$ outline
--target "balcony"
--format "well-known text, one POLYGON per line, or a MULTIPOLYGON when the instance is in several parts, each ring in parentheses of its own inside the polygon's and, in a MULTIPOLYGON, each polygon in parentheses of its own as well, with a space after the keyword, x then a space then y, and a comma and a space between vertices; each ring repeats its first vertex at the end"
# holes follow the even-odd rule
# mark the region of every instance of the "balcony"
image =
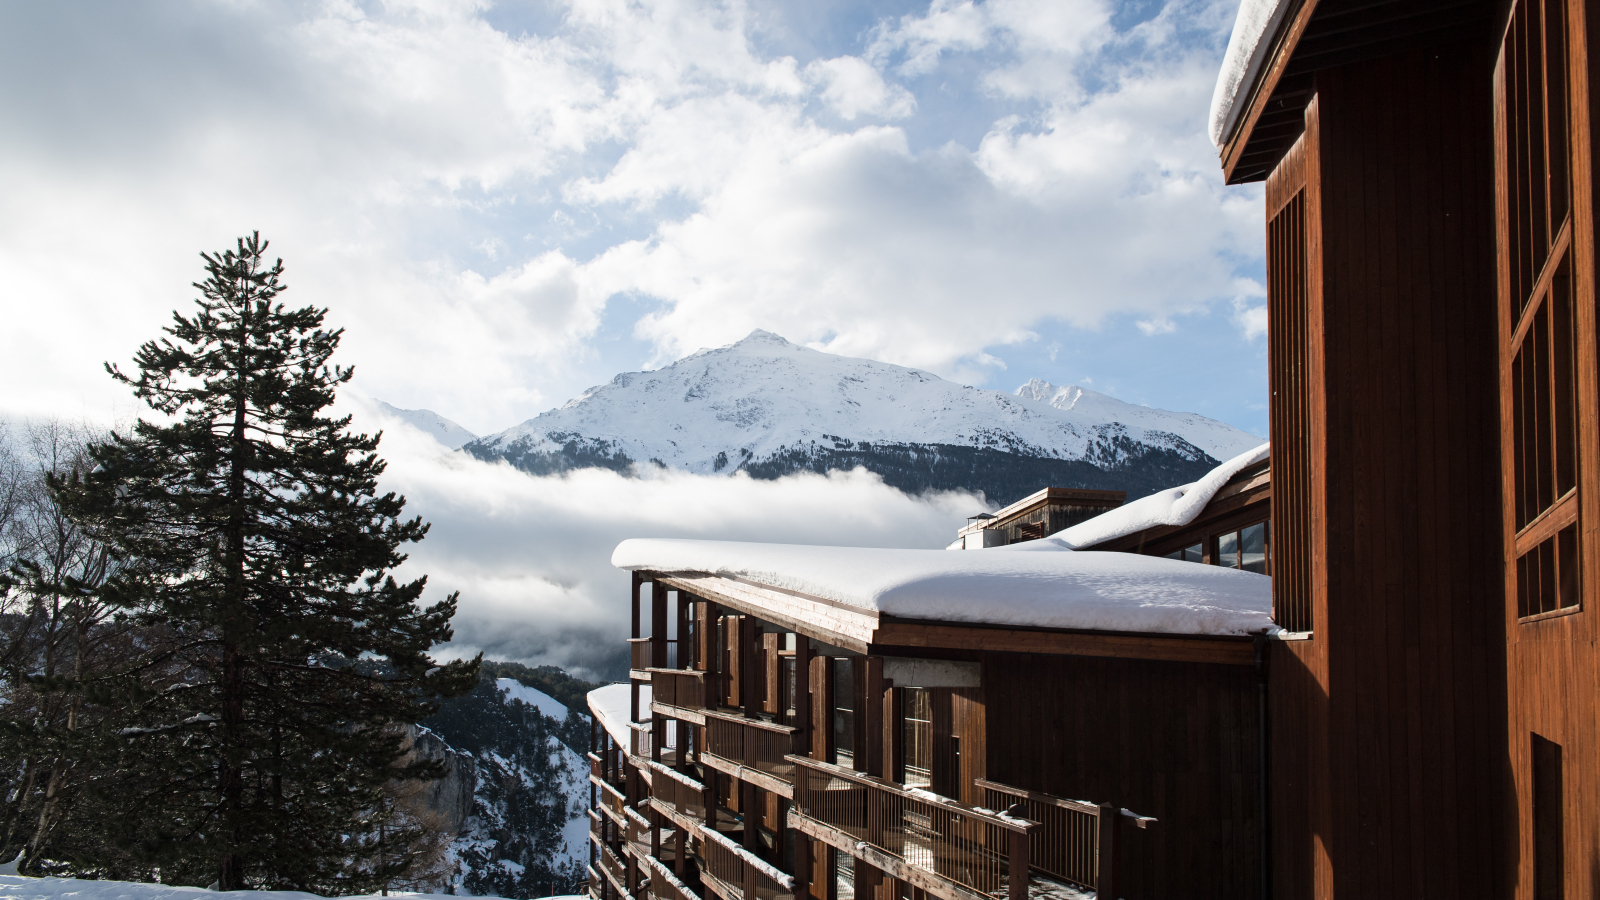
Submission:
POLYGON ((1109 878, 1115 878, 1118 836, 1122 824, 1130 824, 1145 830, 1157 819, 1137 815, 1112 804, 1092 804, 1025 790, 977 778, 975 785, 983 791, 985 807, 1010 809, 1020 802, 1023 816, 1039 824, 1029 832, 1029 861, 1033 870, 1079 886, 1111 895, 1109 878))
POLYGON ((619 827, 624 825, 626 821, 626 797, 620 790, 603 781, 597 783, 600 788, 599 795, 599 809, 611 818, 619 827))
POLYGON ((707 672, 692 670, 660 668, 652 668, 648 673, 652 681, 652 711, 660 715, 697 725, 703 724, 705 705, 707 672))
POLYGON ((652 764, 650 768, 654 771, 652 804, 678 827, 692 834, 695 828, 704 823, 706 814, 704 786, 698 782, 661 764, 652 764))
POLYGON ((789 799, 793 798, 794 764, 788 757, 794 750, 794 728, 724 713, 706 712, 704 716, 706 731, 706 746, 701 761, 706 765, 789 799))
POLYGON ((653 639, 649 638, 629 638, 631 678, 650 681, 648 670, 655 665, 653 658, 653 639))
POLYGON ((637 860, 643 860, 651 857, 651 826, 649 820, 636 810, 629 808, 627 812, 626 843, 629 851, 637 860))
POLYGON ((793 755, 789 759, 796 765, 792 825, 814 838, 858 856, 895 877, 942 897, 969 900, 1007 896, 1011 900, 1027 900, 1030 878, 1011 879, 1012 871, 1029 872, 1029 821, 972 808, 924 791, 912 790, 846 769, 793 755), (858 842, 879 852, 864 852, 858 842))
POLYGON ((724 900, 794 900, 794 879, 753 855, 717 832, 703 829, 700 855, 703 863, 702 880, 706 887, 724 900))
POLYGON ((602 873, 619 895, 626 897, 630 894, 627 884, 626 866, 613 852, 609 846, 601 845, 599 849, 598 860, 602 873))
POLYGON ((649 867, 649 890, 650 900, 702 900, 702 898, 675 876, 669 867, 654 859, 647 860, 649 867))

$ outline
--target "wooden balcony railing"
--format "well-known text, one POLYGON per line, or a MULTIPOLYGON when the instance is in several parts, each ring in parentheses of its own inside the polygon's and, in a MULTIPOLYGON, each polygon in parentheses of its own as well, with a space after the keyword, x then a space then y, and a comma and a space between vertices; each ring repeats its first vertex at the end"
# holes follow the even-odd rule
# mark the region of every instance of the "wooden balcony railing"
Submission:
POLYGON ((1010 809, 1021 803, 1020 815, 1039 824, 1029 832, 1029 861, 1035 870, 1090 889, 1114 892, 1117 871, 1118 833, 1124 823, 1144 829, 1155 823, 1157 819, 1138 815, 1112 804, 1093 804, 1025 790, 977 778, 973 783, 984 792, 984 805, 996 809, 1010 809))
POLYGON ((654 665, 653 656, 653 644, 651 638, 634 638, 629 640, 630 650, 630 668, 634 670, 648 670, 654 665))
POLYGON ((1026 900, 1029 865, 1027 835, 1031 822, 966 806, 924 791, 912 790, 846 769, 793 755, 789 759, 796 764, 794 800, 798 813, 916 868, 980 894, 1026 900))
POLYGON ((784 782, 792 784, 794 777, 794 763, 787 757, 794 752, 793 739, 794 728, 726 714, 709 712, 705 714, 706 737, 706 752, 742 766, 768 774, 784 782))
POLYGON ((598 799, 601 808, 615 820, 619 823, 625 821, 626 799, 624 794, 608 783, 601 782, 598 799))
POLYGON ((649 892, 651 900, 701 900, 700 896, 676 877, 669 867, 654 858, 648 860, 650 872, 649 879, 649 892))
POLYGON ((601 845, 598 857, 601 869, 620 894, 627 895, 627 884, 626 867, 609 846, 601 845))
POLYGON ((630 808, 627 812, 627 822, 626 841, 629 848, 636 859, 642 860, 651 857, 651 827, 649 821, 639 812, 630 808))
POLYGON ((651 668, 652 699, 654 703, 695 710, 705 709, 705 682, 707 672, 681 669, 651 668))
POLYGON ((598 811, 591 809, 586 811, 590 820, 590 828, 589 828, 591 839, 598 844, 603 844, 606 838, 604 830, 604 825, 605 819, 598 811))
POLYGON ((792 900, 794 893, 794 882, 793 878, 755 856, 713 830, 705 829, 701 833, 703 839, 699 850, 704 866, 701 879, 726 900, 792 900))
POLYGON ((703 784, 663 765, 653 763, 653 803, 661 804, 669 811, 688 823, 700 823, 705 821, 706 811, 703 784))

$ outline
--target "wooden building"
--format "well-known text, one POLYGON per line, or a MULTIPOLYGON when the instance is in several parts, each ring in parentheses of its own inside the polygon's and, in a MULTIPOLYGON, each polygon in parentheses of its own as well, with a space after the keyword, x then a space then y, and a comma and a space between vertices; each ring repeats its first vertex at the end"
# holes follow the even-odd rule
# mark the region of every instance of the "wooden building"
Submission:
POLYGON ((1106 535, 1093 548, 1223 563, 1229 534, 1241 567, 1245 529, 1263 524, 1260 566, 1271 573, 1271 634, 1251 637, 987 624, 859 612, 792 588, 676 571, 643 571, 650 624, 634 644, 639 723, 596 743, 596 896, 847 900, 1044 896, 1060 881, 1092 886, 1119 875, 1112 850, 1126 851, 1118 897, 1578 898, 1600 896, 1600 609, 1600 357, 1596 344, 1591 35, 1600 34, 1600 10, 1577 0, 1246 0, 1263 33, 1235 35, 1216 133, 1229 183, 1265 182, 1272 452, 1268 470, 1244 475, 1191 522, 1106 535), (1025 856, 1030 882, 1010 878, 1025 856))
POLYGON ((1042 538, 1122 505, 1126 500, 1126 492, 1048 487, 1013 503, 992 514, 983 514, 969 518, 968 525, 961 529, 951 548, 970 549, 1007 545, 1042 538))
MULTIPOLYGON (((1120 631, 911 617, 760 582, 778 568, 763 563, 761 577, 695 574, 693 562, 671 571, 635 571, 634 604, 633 678, 630 697, 596 701, 593 883, 598 900, 651 894, 676 900, 811 898, 895 900, 1070 897, 1074 886, 1128 898, 1228 898, 1261 896, 1266 861, 1263 692, 1268 639, 1238 626, 1220 633, 1120 631)), ((849 548, 802 548, 815 554, 913 554, 1007 568, 1008 591, 1028 591, 1006 559, 1104 560, 1126 569, 1109 554, 853 550, 849 548)), ((1255 574, 1226 573, 1226 588, 1242 591, 1245 623, 1268 626, 1270 583, 1255 574)), ((1163 574, 1198 573, 1187 564, 1159 561, 1163 574)))
POLYGON ((1396 2, 1392 0, 1303 0, 1278 4, 1259 40, 1242 42, 1235 90, 1220 89, 1215 131, 1229 183, 1265 182, 1274 491, 1272 515, 1275 621, 1311 639, 1274 648, 1270 689, 1273 887, 1277 897, 1592 897, 1600 895, 1600 746, 1597 741, 1596 595, 1600 450, 1596 358, 1591 38, 1600 8, 1575 0, 1396 2))
POLYGON ((1234 474, 1192 521, 1179 525, 1160 525, 1133 531, 1119 537, 1078 547, 1082 550, 1130 552, 1235 568, 1271 575, 1271 482, 1270 461, 1261 461, 1234 474))

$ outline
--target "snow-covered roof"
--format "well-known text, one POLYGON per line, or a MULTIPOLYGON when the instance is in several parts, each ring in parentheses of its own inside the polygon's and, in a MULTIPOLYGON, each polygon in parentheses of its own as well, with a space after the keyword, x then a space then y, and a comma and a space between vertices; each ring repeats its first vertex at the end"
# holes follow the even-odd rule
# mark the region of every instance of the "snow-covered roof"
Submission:
POLYGON ((1037 541, 978 552, 809 546, 670 539, 634 539, 620 543, 611 560, 619 568, 667 573, 702 573, 742 580, 864 610, 910 619, 1034 627, 1183 634, 1242 635, 1272 628, 1270 578, 1237 570, 1126 553, 1074 552, 1057 541, 1037 541))
POLYGON ((1048 549, 1047 544, 1060 544, 1063 549, 1083 549, 1158 526, 1182 526, 1193 521, 1221 489, 1238 473, 1269 458, 1270 444, 1263 444, 1219 465, 1196 482, 1158 492, 1122 506, 1048 536, 1044 540, 998 548, 989 548, 988 553, 1000 549, 1048 549))
POLYGON ((1271 36, 1275 34, 1285 14, 1291 5, 1290 0, 1243 0, 1225 55, 1212 100, 1209 122, 1210 136, 1214 144, 1220 148, 1232 135, 1244 110, 1244 101, 1261 70, 1271 49, 1271 36))
MULTIPOLYGON (((631 701, 630 684, 624 683, 601 686, 587 694, 588 705, 595 718, 613 739, 622 747, 631 747, 630 723, 631 715, 631 701)), ((640 710, 648 710, 651 702, 651 687, 643 684, 640 688, 640 710)))

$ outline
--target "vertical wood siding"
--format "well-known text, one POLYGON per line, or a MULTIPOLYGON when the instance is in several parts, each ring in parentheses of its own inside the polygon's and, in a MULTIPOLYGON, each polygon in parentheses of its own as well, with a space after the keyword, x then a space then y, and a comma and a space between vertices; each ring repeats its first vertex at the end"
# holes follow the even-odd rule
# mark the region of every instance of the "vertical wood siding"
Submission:
MULTIPOLYGON (((1152 898, 1259 898, 1259 755, 1256 675, 1251 667, 992 652, 983 655, 983 713, 987 741, 962 743, 963 773, 977 769, 967 749, 974 743, 987 743, 986 778, 1012 786, 1095 803, 1109 801, 1161 821, 1149 831, 1126 828, 1123 896, 1129 900, 1152 898)), ((978 707, 977 697, 956 696, 953 709, 957 721, 978 707)))

